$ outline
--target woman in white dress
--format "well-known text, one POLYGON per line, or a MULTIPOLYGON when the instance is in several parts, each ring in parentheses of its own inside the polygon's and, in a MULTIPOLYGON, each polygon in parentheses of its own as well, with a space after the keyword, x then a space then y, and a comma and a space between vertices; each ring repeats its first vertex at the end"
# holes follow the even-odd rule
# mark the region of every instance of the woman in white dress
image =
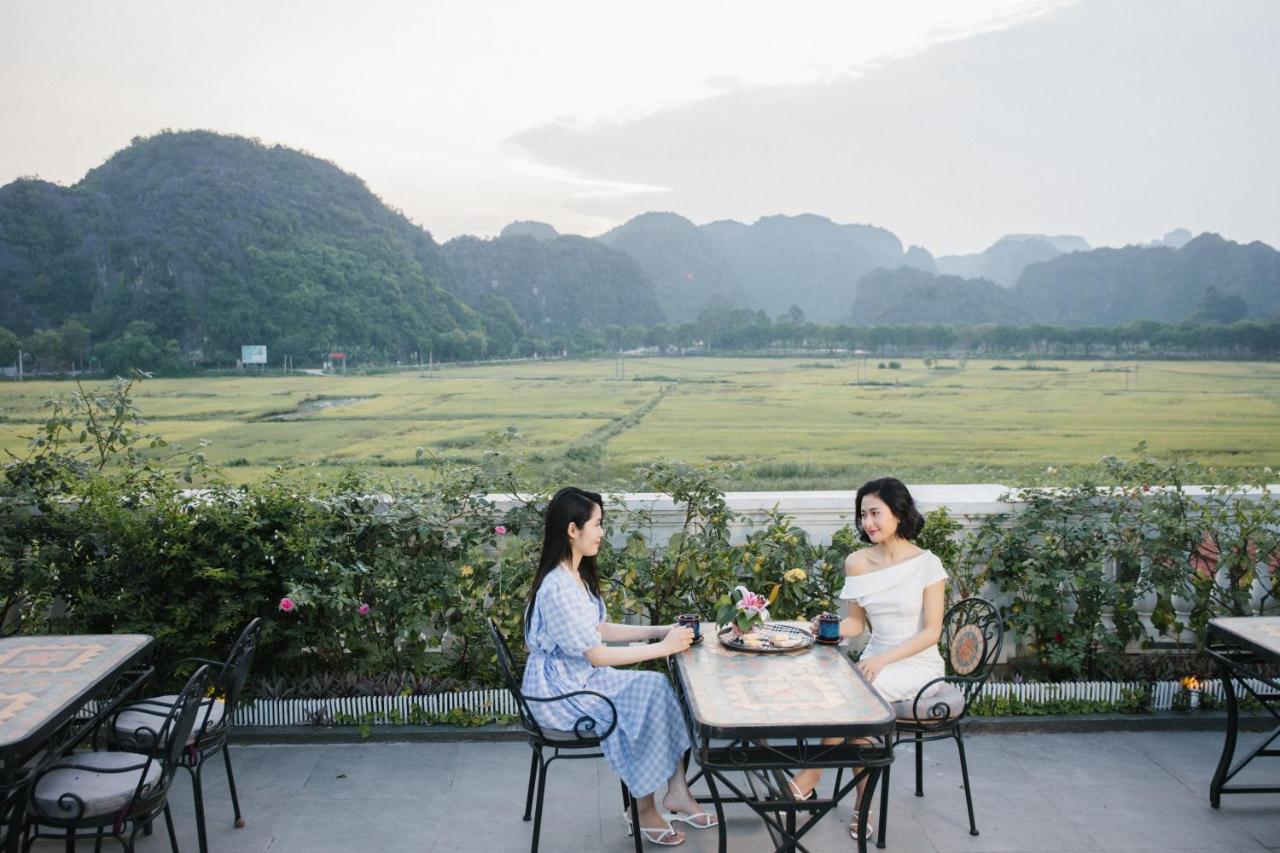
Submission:
MULTIPOLYGON (((846 582, 839 597, 849 601, 847 616, 840 622, 841 637, 857 637, 870 627, 871 637, 855 666, 888 703, 912 701, 924 685, 946 673, 938 647, 944 613, 946 572, 937 556, 913 544, 925 523, 904 483, 894 478, 882 478, 865 483, 857 492, 854 512, 860 538, 872 546, 852 553, 845 561, 846 582)), ((793 793, 802 800, 813 796, 822 770, 806 768, 792 779, 793 793)), ((873 828, 868 824, 862 831, 869 838, 873 828)), ((856 824, 849 828, 855 839, 859 831, 856 824)), ((858 794, 860 800, 864 786, 860 784, 858 794)))

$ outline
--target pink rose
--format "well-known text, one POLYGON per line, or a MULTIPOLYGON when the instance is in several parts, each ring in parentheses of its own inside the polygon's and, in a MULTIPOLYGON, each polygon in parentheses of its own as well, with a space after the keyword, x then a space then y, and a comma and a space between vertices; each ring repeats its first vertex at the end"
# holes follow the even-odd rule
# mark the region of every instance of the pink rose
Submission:
POLYGON ((497 525, 494 529, 495 534, 501 536, 507 534, 507 528, 503 525, 497 525))
POLYGON ((361 603, 358 609, 359 616, 364 616, 368 614, 370 610, 370 605, 366 603, 361 603))
POLYGON ((278 607, 283 612, 288 613, 292 612, 296 606, 292 599, 285 597, 280 600, 278 607))

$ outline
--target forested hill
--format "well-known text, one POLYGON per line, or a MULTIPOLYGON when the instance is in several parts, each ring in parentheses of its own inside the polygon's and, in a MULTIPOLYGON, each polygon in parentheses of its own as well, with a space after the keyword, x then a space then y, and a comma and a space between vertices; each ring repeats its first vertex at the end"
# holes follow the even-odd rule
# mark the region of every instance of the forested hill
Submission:
POLYGON ((302 152, 208 132, 164 133, 134 142, 69 189, 36 180, 18 180, 0 189, 0 324, 21 335, 70 323, 87 329, 104 360, 138 361, 123 350, 155 348, 172 338, 188 356, 202 352, 205 362, 234 360, 242 344, 267 344, 272 361, 286 354, 311 361, 330 347, 397 358, 434 345, 438 352, 480 355, 486 341, 482 318, 445 290, 450 280, 439 249, 428 233, 384 205, 358 178, 302 152))
MULTIPOLYGON (((655 296, 654 285, 630 256, 582 236, 551 236, 535 228, 532 233, 509 227, 499 239, 483 240, 465 235, 445 243, 442 249, 452 275, 451 291, 467 304, 490 317, 506 317, 511 327, 528 329, 534 337, 550 338, 604 330, 611 326, 653 326, 665 319, 655 296)), ((495 339, 492 343, 503 347, 509 342, 495 339)))
POLYGON ((1143 319, 1174 323, 1187 319, 1203 322, 1229 323, 1246 319, 1266 319, 1280 315, 1280 253, 1260 242, 1243 245, 1206 232, 1177 248, 1167 245, 1076 251, 1026 266, 1013 287, 1003 287, 988 279, 933 275, 903 268, 877 271, 861 279, 851 317, 854 322, 867 325, 924 322, 956 323, 1035 323, 1065 326, 1115 326, 1143 319))

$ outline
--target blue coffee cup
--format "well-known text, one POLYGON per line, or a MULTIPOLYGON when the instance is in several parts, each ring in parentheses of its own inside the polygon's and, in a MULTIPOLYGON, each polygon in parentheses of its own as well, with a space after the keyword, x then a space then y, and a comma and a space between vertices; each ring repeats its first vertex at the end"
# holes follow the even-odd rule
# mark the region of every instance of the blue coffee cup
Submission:
POLYGON ((838 642, 840 638, 840 620, 837 615, 830 613, 823 613, 818 618, 819 639, 828 642, 838 642))
POLYGON ((693 639, 695 642, 701 639, 700 627, 701 623, 700 617, 695 614, 683 614, 678 617, 678 626, 689 628, 693 631, 693 639))

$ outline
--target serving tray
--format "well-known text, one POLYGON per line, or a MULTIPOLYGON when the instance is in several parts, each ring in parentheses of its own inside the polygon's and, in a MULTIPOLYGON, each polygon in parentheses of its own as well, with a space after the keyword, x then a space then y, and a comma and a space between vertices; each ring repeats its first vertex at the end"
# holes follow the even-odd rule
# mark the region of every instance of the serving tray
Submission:
POLYGON ((730 626, 726 626, 719 630, 717 635, 720 643, 724 646, 735 651, 758 653, 791 653, 805 650, 813 646, 816 637, 809 631, 794 625, 783 623, 767 622, 748 634, 734 636, 730 626))

